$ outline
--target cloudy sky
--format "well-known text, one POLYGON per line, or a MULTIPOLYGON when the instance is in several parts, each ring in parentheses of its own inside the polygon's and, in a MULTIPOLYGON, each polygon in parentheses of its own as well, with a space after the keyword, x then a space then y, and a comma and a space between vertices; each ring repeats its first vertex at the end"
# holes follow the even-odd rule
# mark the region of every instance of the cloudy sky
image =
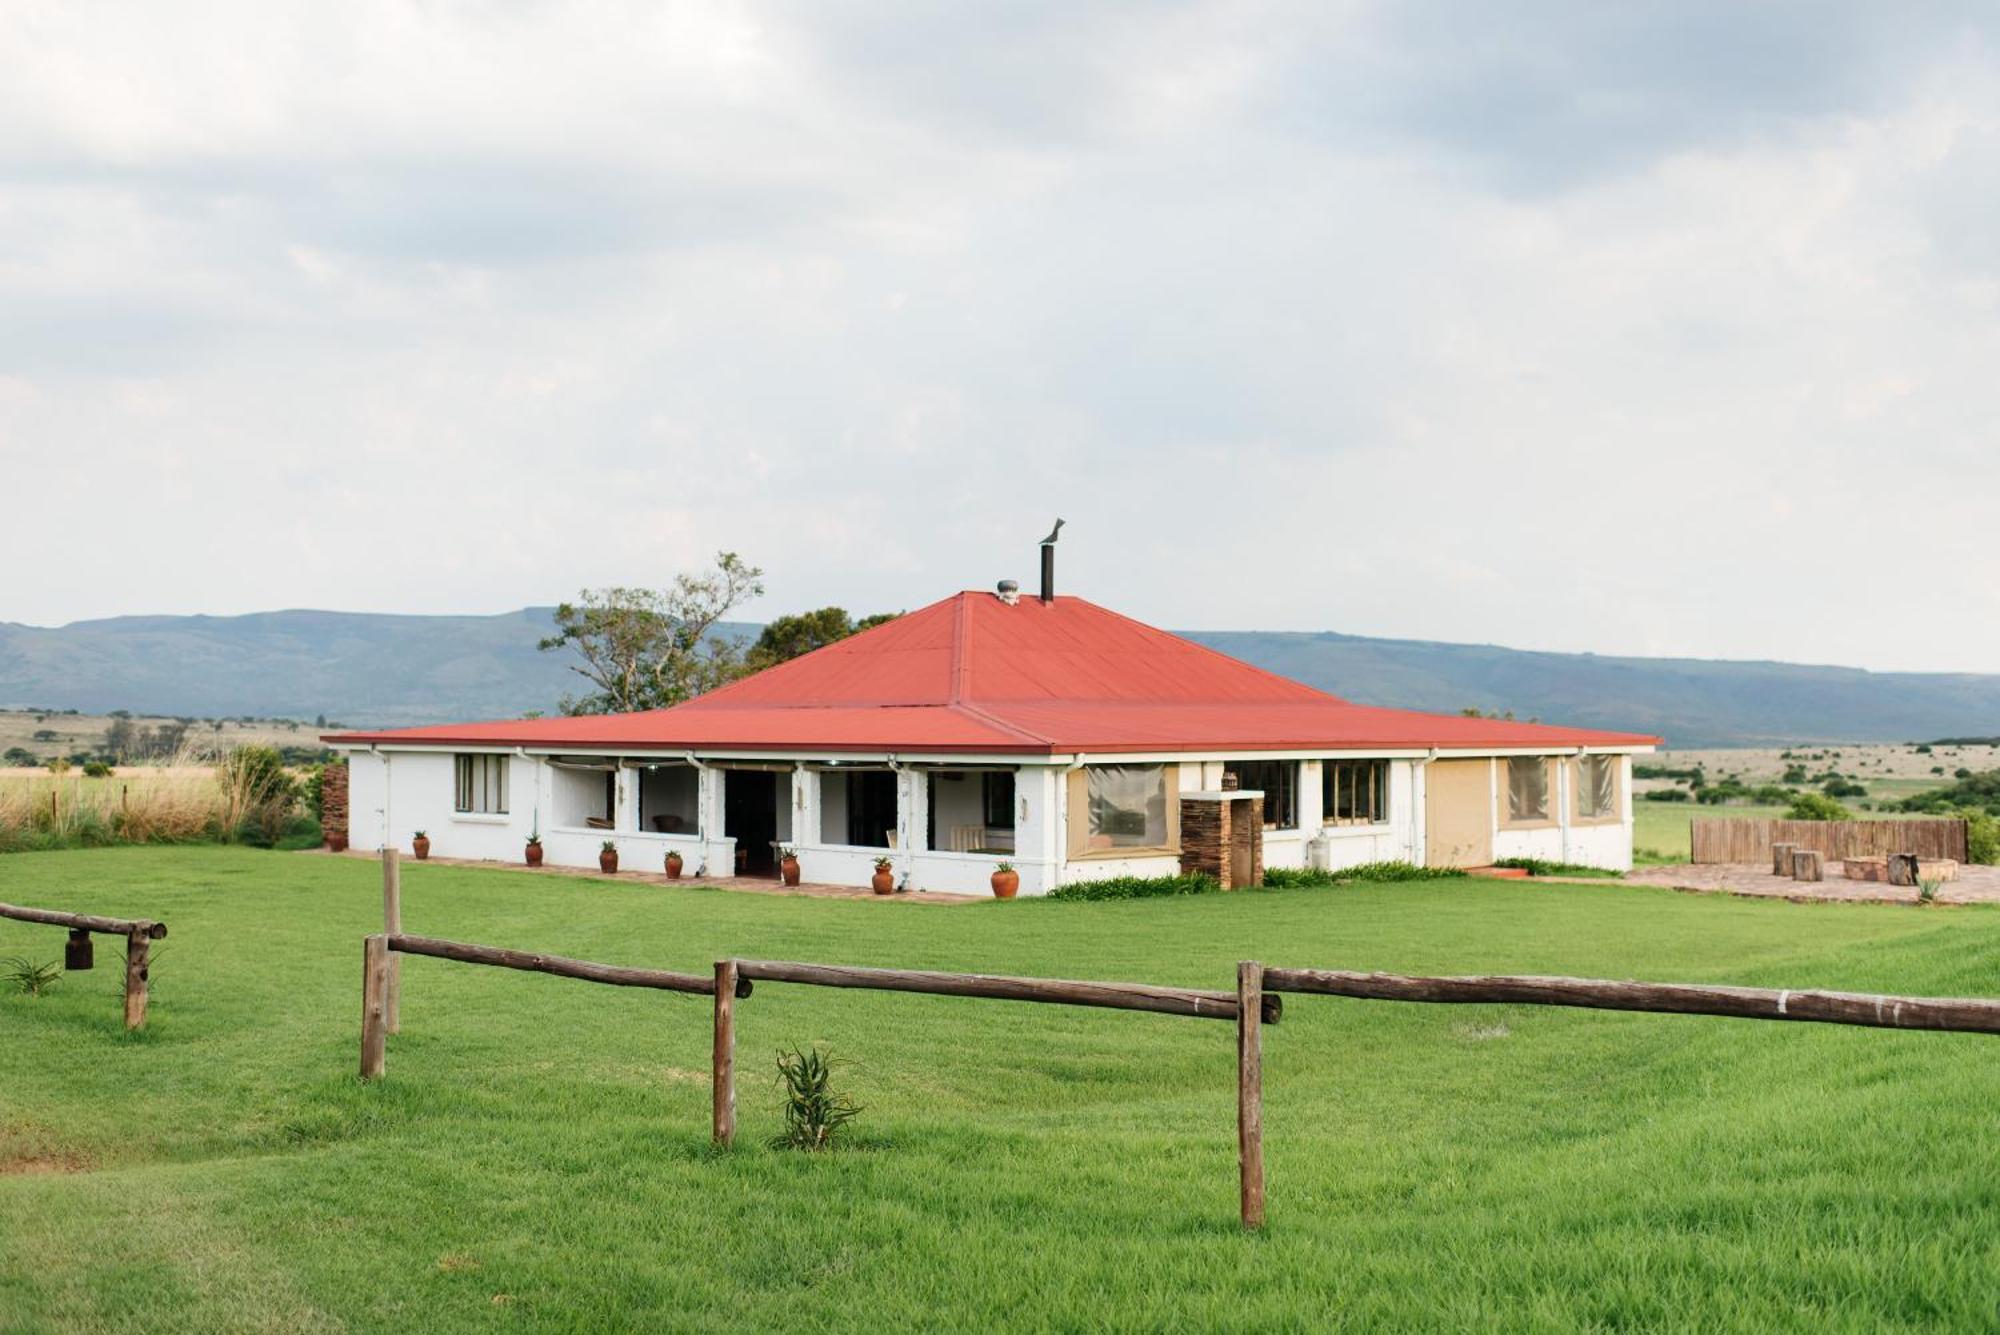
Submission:
POLYGON ((500 611, 604 582, 657 582, 727 546, 767 569, 761 615, 831 602, 874 611, 1033 573, 1034 542, 1060 512, 1063 588, 1173 627, 1337 630, 1547 648, 2000 671, 2000 224, 2000 27, 1988 5, 1831 3, 993 3, 201 3, 167 6, 0 0, 0 621, 307 606, 394 611, 500 611))

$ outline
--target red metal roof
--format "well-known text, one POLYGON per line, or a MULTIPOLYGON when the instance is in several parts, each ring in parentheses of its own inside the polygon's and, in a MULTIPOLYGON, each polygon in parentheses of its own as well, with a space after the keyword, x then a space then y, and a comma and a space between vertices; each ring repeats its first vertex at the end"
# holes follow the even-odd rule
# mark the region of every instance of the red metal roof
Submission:
POLYGON ((1657 737, 1360 706, 1072 597, 1005 604, 991 594, 967 591, 673 708, 639 713, 490 722, 328 735, 328 742, 658 749, 953 751, 1040 753, 1199 750, 1501 749, 1655 745, 1657 737))

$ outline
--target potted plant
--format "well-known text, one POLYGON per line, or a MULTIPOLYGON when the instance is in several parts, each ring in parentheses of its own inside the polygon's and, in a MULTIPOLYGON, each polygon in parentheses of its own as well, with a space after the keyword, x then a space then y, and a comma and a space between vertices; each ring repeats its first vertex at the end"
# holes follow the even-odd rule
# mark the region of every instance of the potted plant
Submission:
POLYGON ((785 845, 779 849, 782 883, 787 886, 796 886, 800 884, 801 870, 795 849, 785 845))
POLYGON ((538 830, 531 830, 526 843, 524 856, 526 865, 530 867, 540 867, 543 862, 543 849, 538 830))
POLYGON ((684 865, 683 856, 679 850, 670 848, 665 855, 665 874, 670 879, 677 879, 681 877, 684 865))
POLYGON ((894 865, 892 859, 885 856, 874 859, 874 872, 870 882, 875 895, 891 895, 894 890, 894 865))
POLYGON ((618 850, 614 840, 607 839, 602 842, 599 859, 600 870, 607 875, 615 874, 618 870, 618 850))
POLYGON ((429 855, 431 843, 425 831, 417 830, 413 834, 412 848, 416 860, 426 860, 429 855))
POLYGON ((1009 861, 1001 861, 997 865, 990 879, 992 892, 997 899, 1013 899, 1017 895, 1020 878, 1018 872, 1009 861))

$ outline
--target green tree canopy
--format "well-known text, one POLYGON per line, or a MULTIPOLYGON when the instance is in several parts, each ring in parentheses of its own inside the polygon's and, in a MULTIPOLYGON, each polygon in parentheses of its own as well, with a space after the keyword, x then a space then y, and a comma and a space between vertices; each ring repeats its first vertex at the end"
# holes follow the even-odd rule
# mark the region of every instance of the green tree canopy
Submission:
POLYGON ((672 706, 731 680, 743 672, 743 643, 711 633, 732 609, 762 593, 761 572, 732 552, 718 552, 713 570, 678 574, 666 589, 619 587, 583 590, 576 601, 561 603, 554 614, 558 633, 540 640, 540 650, 572 649, 583 661, 569 665, 592 686, 588 694, 562 699, 561 708, 570 715, 637 711, 672 706))
POLYGON ((843 607, 829 606, 802 613, 777 617, 766 625, 747 655, 746 664, 750 671, 758 671, 788 661, 895 618, 899 613, 881 613, 854 620, 843 607))

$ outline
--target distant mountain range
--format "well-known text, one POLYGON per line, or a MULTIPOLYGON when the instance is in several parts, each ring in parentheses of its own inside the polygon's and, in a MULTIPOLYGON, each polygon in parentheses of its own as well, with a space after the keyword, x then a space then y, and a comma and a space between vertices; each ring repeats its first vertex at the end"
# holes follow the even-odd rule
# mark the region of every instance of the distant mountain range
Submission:
MULTIPOLYGON (((254 715, 388 725, 553 712, 560 697, 583 687, 561 654, 538 652, 536 642, 551 629, 551 609, 542 606, 494 616, 406 616, 297 610, 229 617, 183 616, 124 617, 43 628, 0 622, 0 704, 216 717, 254 715)), ((1680 746, 1725 746, 1807 741, 1895 741, 2000 733, 2000 675, 1890 673, 1778 663, 1608 657, 1321 633, 1181 632, 1223 652, 1359 702, 1452 712, 1468 707, 1553 722, 1653 732, 1680 746)), ((755 624, 730 624, 726 633, 754 636, 755 624)))

